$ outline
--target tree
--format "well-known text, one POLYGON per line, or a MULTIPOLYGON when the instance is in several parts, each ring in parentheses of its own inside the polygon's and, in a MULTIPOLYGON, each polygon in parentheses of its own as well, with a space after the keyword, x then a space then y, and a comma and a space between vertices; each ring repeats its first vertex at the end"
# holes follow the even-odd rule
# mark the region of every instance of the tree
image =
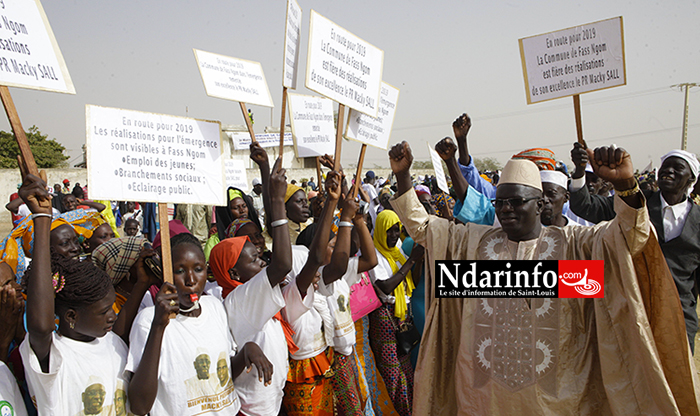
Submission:
MULTIPOLYGON (((70 156, 64 155, 65 147, 59 143, 54 139, 48 139, 48 135, 42 134, 36 126, 32 126, 26 133, 30 148, 33 154, 38 168, 42 169, 59 167, 63 167, 70 156)), ((18 168, 17 157, 20 154, 17 142, 13 133, 0 131, 0 168, 18 168)))
POLYGON ((501 164, 497 160, 496 158, 492 157, 486 157, 484 158, 474 158, 474 164, 476 168, 477 168, 479 172, 492 171, 501 170, 502 168, 501 164))

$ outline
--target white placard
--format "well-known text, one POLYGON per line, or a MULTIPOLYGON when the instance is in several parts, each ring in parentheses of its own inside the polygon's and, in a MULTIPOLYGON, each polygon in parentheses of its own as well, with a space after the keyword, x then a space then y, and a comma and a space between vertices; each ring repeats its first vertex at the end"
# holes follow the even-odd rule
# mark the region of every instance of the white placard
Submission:
POLYGON ((288 94, 292 130, 297 157, 310 157, 321 156, 325 154, 333 154, 335 150, 335 139, 336 133, 333 109, 333 101, 322 97, 294 94, 288 94))
POLYGON ((624 85, 626 81, 622 17, 618 17, 526 38, 519 40, 528 104, 624 85))
MULTIPOLYGON (((250 133, 246 132, 236 132, 230 133, 234 146, 234 150, 248 150, 252 141, 251 138, 250 133)), ((280 133, 256 133, 255 136, 258 143, 264 148, 279 146, 280 133)), ((285 132, 284 139, 284 146, 293 146, 292 132, 285 132)))
POLYGON ((110 200, 224 205, 224 172, 220 141, 220 123, 189 118, 96 106, 86 105, 87 131, 87 164, 91 198, 110 200))
POLYGON ((225 162, 225 170, 226 188, 233 187, 240 189, 245 192, 248 192, 248 184, 245 163, 245 161, 238 159, 227 159, 225 162))
POLYGON ((308 56, 306 78, 306 87, 333 100, 356 110, 375 117, 377 116, 380 88, 382 77, 384 52, 363 40, 312 10, 310 17, 310 30, 308 48, 308 56))
POLYGON ((298 61, 300 46, 301 32, 300 32, 302 17, 302 11, 296 0, 288 0, 287 5, 287 13, 285 29, 284 59, 283 68, 283 86, 292 89, 296 89, 297 83, 298 61))
POLYGON ((430 153, 433 166, 438 186, 441 190, 448 194, 450 193, 449 188, 443 168, 442 163, 442 159, 436 151, 431 147, 429 143, 426 143, 430 153))
POLYGON ((257 62, 240 59, 194 49, 196 59, 207 95, 218 98, 269 107, 274 107, 261 64, 257 62))
POLYGON ((353 110, 350 111, 346 133, 346 137, 378 148, 387 150, 397 105, 399 93, 398 89, 382 81, 380 96, 378 116, 375 118, 353 110))
POLYGON ((0 85, 74 94, 75 89, 54 35, 39 0, 0 1, 0 85))

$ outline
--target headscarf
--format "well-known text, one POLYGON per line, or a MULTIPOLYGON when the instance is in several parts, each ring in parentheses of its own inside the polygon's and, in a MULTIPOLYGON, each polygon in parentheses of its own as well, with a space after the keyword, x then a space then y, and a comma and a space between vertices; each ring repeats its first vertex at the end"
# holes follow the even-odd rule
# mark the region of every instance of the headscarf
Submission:
POLYGON ((91 238, 93 233, 96 228, 106 223, 105 219, 97 212, 89 211, 82 209, 75 209, 77 210, 69 211, 61 214, 56 218, 61 219, 72 225, 78 235, 87 239, 91 238))
MULTIPOLYGON (((183 233, 191 233, 182 223, 180 220, 170 220, 169 223, 170 239, 176 235, 183 233)), ((161 247, 161 234, 159 230, 154 239, 152 244, 153 248, 161 247)))
MULTIPOLYGON (((393 210, 384 210, 377 215, 374 231, 373 241, 376 248, 388 261, 391 267, 393 274, 397 273, 399 269, 397 262, 402 265, 406 262, 406 259, 400 250, 397 246, 391 248, 387 246, 387 230, 396 224, 401 224, 398 216, 393 210)), ((407 309, 406 296, 410 297, 415 286, 413 281, 411 272, 409 271, 405 279, 406 287, 404 291, 404 285, 400 284, 394 289, 393 294, 395 301, 394 315, 402 320, 406 318, 407 309)))
POLYGON ((424 185, 416 185, 414 188, 417 195, 419 196, 422 194, 426 194, 430 196, 432 196, 430 191, 428 187, 424 185))
POLYGON ((142 237, 125 237, 112 239, 102 244, 93 251, 92 256, 93 263, 99 268, 105 271, 112 280, 112 284, 116 286, 120 281, 128 275, 131 268, 137 261, 141 251, 147 240, 142 237))
POLYGON ((449 211, 449 204, 454 203, 454 199, 449 195, 443 192, 440 192, 433 197, 433 201, 437 209, 440 216, 446 215, 449 211))
POLYGON ((255 224, 250 219, 246 218, 238 218, 231 223, 228 227, 226 231, 227 238, 236 237, 237 232, 246 224, 255 224))
POLYGON ((523 159, 530 160, 536 164, 540 170, 555 170, 556 166, 555 155, 553 151, 549 149, 545 148, 534 148, 530 149, 527 149, 513 156, 512 159, 523 159))
POLYGON ((233 188, 232 187, 228 189, 228 203, 236 198, 239 198, 244 199, 243 195, 240 189, 233 188))
POLYGON ((305 191, 300 187, 295 185, 289 184, 287 184, 287 187, 284 199, 284 202, 287 203, 292 196, 298 191, 305 191))
MULTIPOLYGON (((218 284, 222 287, 222 294, 225 299, 234 289, 243 284, 242 282, 232 279, 228 271, 235 266, 246 242, 250 241, 248 236, 243 236, 224 239, 212 249, 209 260, 210 267, 218 284)), ((300 349, 293 341, 294 332, 288 322, 282 319, 280 310, 273 318, 280 322, 286 338, 288 349, 292 355, 300 349)))
POLYGON ((257 215, 250 214, 257 212, 250 198, 245 195, 242 190, 234 187, 229 187, 226 194, 227 196, 226 206, 215 206, 215 212, 217 231, 220 241, 222 241, 227 238, 227 232, 228 228, 234 220, 232 217, 229 207, 230 201, 238 197, 242 198, 246 205, 249 213, 248 218, 261 230, 263 229, 257 215))

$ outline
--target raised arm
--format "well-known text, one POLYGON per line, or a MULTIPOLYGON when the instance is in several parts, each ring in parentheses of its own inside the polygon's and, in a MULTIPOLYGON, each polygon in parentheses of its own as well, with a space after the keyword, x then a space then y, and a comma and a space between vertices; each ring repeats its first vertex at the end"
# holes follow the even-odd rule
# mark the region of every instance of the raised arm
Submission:
MULTIPOLYGON (((454 121, 452 126, 459 149, 459 161, 462 165, 466 166, 470 163, 471 157, 468 150, 467 135, 471 127, 471 120, 467 114, 463 113, 454 121)), ((456 175, 450 175, 454 177, 456 175)))
POLYGON ((572 162, 574 163, 575 169, 572 175, 572 185, 570 191, 570 208, 576 215, 588 221, 595 223, 612 220, 616 214, 614 210, 614 201, 613 197, 606 197, 599 195, 594 195, 590 193, 585 183, 585 167, 589 161, 588 152, 580 143, 574 143, 571 153, 572 162), (579 188, 574 186, 576 182, 584 182, 579 188))
POLYGON ((311 244, 307 261, 296 278, 296 283, 300 293, 304 297, 315 276, 318 269, 323 263, 325 256, 334 210, 340 197, 340 173, 333 171, 328 173, 325 183, 325 189, 327 193, 327 199, 320 217, 318 226, 311 244))
POLYGON ((87 200, 78 199, 79 204, 87 206, 96 210, 101 213, 107 207, 103 204, 98 202, 87 200))
POLYGON ((602 179, 612 183, 617 195, 628 205, 633 208, 638 209, 644 206, 644 199, 634 176, 634 172, 631 157, 624 149, 613 146, 607 147, 599 147, 594 150, 586 149, 593 168, 595 173, 602 179))
MULTIPOLYGON (((262 148, 258 142, 253 142, 250 146, 251 153, 250 157, 258 166, 260 171, 262 184, 264 189, 266 183, 269 183, 270 175, 269 159, 266 151, 262 148)), ((269 194, 263 191, 262 195, 264 208, 266 214, 271 212, 270 198, 269 194)), ((270 219, 270 215, 265 215, 266 222, 265 227, 269 230, 270 219)))
POLYGON ((286 276, 292 269, 292 251, 284 201, 287 185, 285 173, 285 169, 281 169, 281 160, 279 157, 275 163, 269 176, 267 181, 263 180, 263 195, 267 194, 270 201, 270 215, 266 215, 270 220, 269 233, 273 239, 272 254, 270 265, 268 266, 267 273, 270 283, 273 287, 283 281, 286 276))
POLYGON ((19 191, 21 197, 32 213, 36 215, 33 220, 34 224, 34 248, 31 267, 27 279, 27 325, 29 340, 31 346, 38 359, 43 372, 49 372, 49 357, 52 340, 52 334, 55 328, 54 291, 51 274, 50 245, 50 230, 52 219, 51 197, 46 190, 45 182, 34 175, 26 175, 19 191))
POLYGON ((352 227, 347 224, 353 225, 352 221, 356 215, 358 208, 358 204, 350 192, 343 201, 342 210, 338 231, 336 238, 336 242, 330 262, 323 270, 322 278, 327 285, 341 278, 346 272, 350 254, 352 227))
POLYGON ((8 203, 5 207, 7 210, 14 214, 16 214, 19 208, 24 202, 21 197, 20 198, 16 198, 8 203))
POLYGON ((440 141, 435 146, 435 150, 446 164, 456 193, 460 201, 463 201, 466 196, 468 189, 468 182, 462 175, 454 156, 457 148, 452 140, 448 136, 440 141))

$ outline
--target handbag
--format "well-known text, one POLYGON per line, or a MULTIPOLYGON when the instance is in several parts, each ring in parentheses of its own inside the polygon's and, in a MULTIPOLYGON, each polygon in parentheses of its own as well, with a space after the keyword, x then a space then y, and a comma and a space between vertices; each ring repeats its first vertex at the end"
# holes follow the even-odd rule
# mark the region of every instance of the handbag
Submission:
POLYGON ((357 321, 380 307, 381 303, 370 280, 367 272, 363 272, 362 275, 361 281, 353 285, 352 285, 350 294, 349 303, 352 316, 353 322, 357 321))
POLYGON ((421 341, 421 335, 417 327, 414 325, 411 305, 409 302, 409 313, 407 319, 404 321, 397 327, 392 317, 391 321, 395 328, 396 332, 397 351, 403 355, 407 355, 411 353, 412 349, 416 347, 421 341))

